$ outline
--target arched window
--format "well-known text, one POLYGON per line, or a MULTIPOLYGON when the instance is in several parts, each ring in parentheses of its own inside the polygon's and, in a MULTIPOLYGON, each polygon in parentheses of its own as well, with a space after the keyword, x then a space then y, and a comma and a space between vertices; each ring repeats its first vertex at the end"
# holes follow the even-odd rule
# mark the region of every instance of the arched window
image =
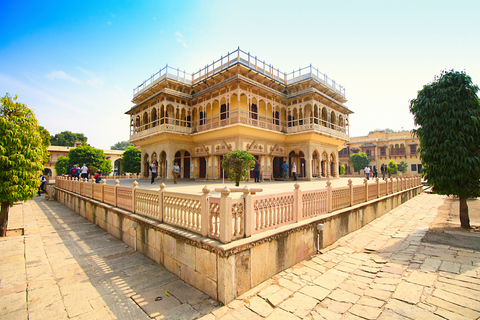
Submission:
POLYGON ((253 119, 257 119, 258 117, 258 109, 256 104, 252 103, 250 106, 250 118, 253 119))
POLYGON ((223 104, 221 105, 221 109, 220 113, 221 112, 220 116, 221 120, 229 118, 229 104, 223 104))

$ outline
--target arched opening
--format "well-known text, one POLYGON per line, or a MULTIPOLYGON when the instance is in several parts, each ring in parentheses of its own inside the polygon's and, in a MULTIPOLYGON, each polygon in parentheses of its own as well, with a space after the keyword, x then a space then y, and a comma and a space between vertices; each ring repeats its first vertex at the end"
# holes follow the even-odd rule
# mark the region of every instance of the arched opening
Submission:
POLYGON ((150 175, 150 162, 148 153, 146 153, 143 158, 144 173, 144 177, 147 177, 147 179, 150 175))
POLYGON ((200 157, 199 160, 199 178, 206 178, 206 172, 207 162, 205 157, 200 157))
POLYGON ((319 159, 319 155, 318 151, 315 150, 312 155, 312 176, 314 177, 318 177, 320 176, 319 169, 320 163, 319 159))
POLYGON ((116 175, 121 175, 123 173, 122 170, 122 161, 121 159, 117 159, 114 163, 113 174, 116 175))
POLYGON ((292 176, 291 172, 293 165, 294 162, 296 166, 296 176, 299 177, 305 177, 305 169, 306 171, 305 164, 306 166, 304 154, 302 151, 298 151, 298 152, 294 150, 289 153, 288 164, 289 164, 290 176, 292 176))
POLYGON ((166 158, 167 156, 165 151, 162 151, 160 154, 158 164, 159 165, 158 172, 158 176, 164 178, 166 178, 167 172, 167 163, 166 158))

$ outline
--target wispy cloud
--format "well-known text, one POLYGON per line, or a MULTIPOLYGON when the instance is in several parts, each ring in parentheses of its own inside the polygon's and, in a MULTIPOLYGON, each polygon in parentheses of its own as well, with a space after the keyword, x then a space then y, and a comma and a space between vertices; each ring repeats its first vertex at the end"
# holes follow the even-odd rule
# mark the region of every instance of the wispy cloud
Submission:
POLYGON ((69 75, 63 71, 59 70, 61 71, 53 71, 48 74, 45 75, 45 77, 50 79, 54 81, 55 79, 64 80, 68 80, 75 83, 81 83, 81 81, 79 79, 69 75))
POLYGON ((178 31, 177 30, 174 34, 177 38, 177 42, 182 43, 184 47, 189 47, 187 46, 182 34, 178 31))
POLYGON ((104 82, 103 78, 102 78, 93 72, 85 69, 81 67, 77 67, 78 70, 89 77, 85 81, 86 83, 91 86, 95 88, 100 88, 102 85, 103 87, 104 82))

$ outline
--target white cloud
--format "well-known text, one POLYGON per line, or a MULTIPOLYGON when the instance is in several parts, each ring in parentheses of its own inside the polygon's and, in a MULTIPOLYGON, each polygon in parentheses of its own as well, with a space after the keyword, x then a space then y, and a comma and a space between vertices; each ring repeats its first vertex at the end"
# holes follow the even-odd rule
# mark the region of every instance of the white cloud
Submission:
POLYGON ((88 77, 89 78, 84 81, 90 86, 95 88, 99 88, 103 86, 104 82, 103 78, 99 76, 93 72, 85 69, 81 67, 77 67, 78 70, 82 73, 88 76, 88 77))
POLYGON ((69 75, 63 71, 59 70, 61 71, 53 71, 48 74, 47 74, 44 76, 54 81, 56 79, 64 80, 68 80, 78 84, 82 83, 81 82, 80 80, 74 77, 69 75))
POLYGON ((182 43, 183 46, 186 47, 187 47, 187 46, 182 34, 178 31, 177 30, 174 34, 177 38, 177 42, 182 43))

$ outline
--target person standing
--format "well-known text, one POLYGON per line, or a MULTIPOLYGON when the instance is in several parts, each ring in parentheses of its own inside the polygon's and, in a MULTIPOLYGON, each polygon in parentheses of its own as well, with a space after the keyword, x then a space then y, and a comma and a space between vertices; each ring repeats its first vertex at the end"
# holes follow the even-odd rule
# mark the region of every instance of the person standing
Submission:
POLYGON ((382 164, 381 167, 381 171, 383 178, 383 180, 385 180, 386 172, 386 168, 384 164, 382 164))
POLYGON ((41 183, 38 190, 38 196, 42 195, 41 194, 41 191, 45 191, 45 187, 46 179, 44 175, 40 175, 40 181, 41 183))
POLYGON ((87 168, 86 164, 83 164, 82 168, 81 169, 81 178, 84 179, 88 179, 88 166, 87 168))
POLYGON ((373 178, 377 178, 378 176, 378 172, 376 166, 374 166, 373 169, 373 178))
POLYGON ((177 184, 177 180, 179 173, 180 169, 177 163, 178 162, 175 162, 173 168, 172 167, 172 172, 174 179, 174 183, 177 184))
POLYGON ((367 166, 364 170, 366 175, 366 179, 369 180, 370 173, 371 169, 367 166))
POLYGON ((296 165, 294 161, 292 164, 292 168, 291 170, 293 177, 295 181, 297 180, 296 173, 296 165))
POLYGON ((254 171, 255 181, 256 182, 261 182, 259 181, 260 173, 260 164, 257 158, 255 161, 254 171))
POLYGON ((154 184, 155 182, 156 175, 157 171, 157 167, 156 167, 154 162, 152 160, 151 166, 150 164, 151 178, 151 184, 154 184))
POLYGON ((288 181, 288 171, 289 165, 284 161, 283 165, 282 166, 283 172, 283 176, 284 180, 288 181))

